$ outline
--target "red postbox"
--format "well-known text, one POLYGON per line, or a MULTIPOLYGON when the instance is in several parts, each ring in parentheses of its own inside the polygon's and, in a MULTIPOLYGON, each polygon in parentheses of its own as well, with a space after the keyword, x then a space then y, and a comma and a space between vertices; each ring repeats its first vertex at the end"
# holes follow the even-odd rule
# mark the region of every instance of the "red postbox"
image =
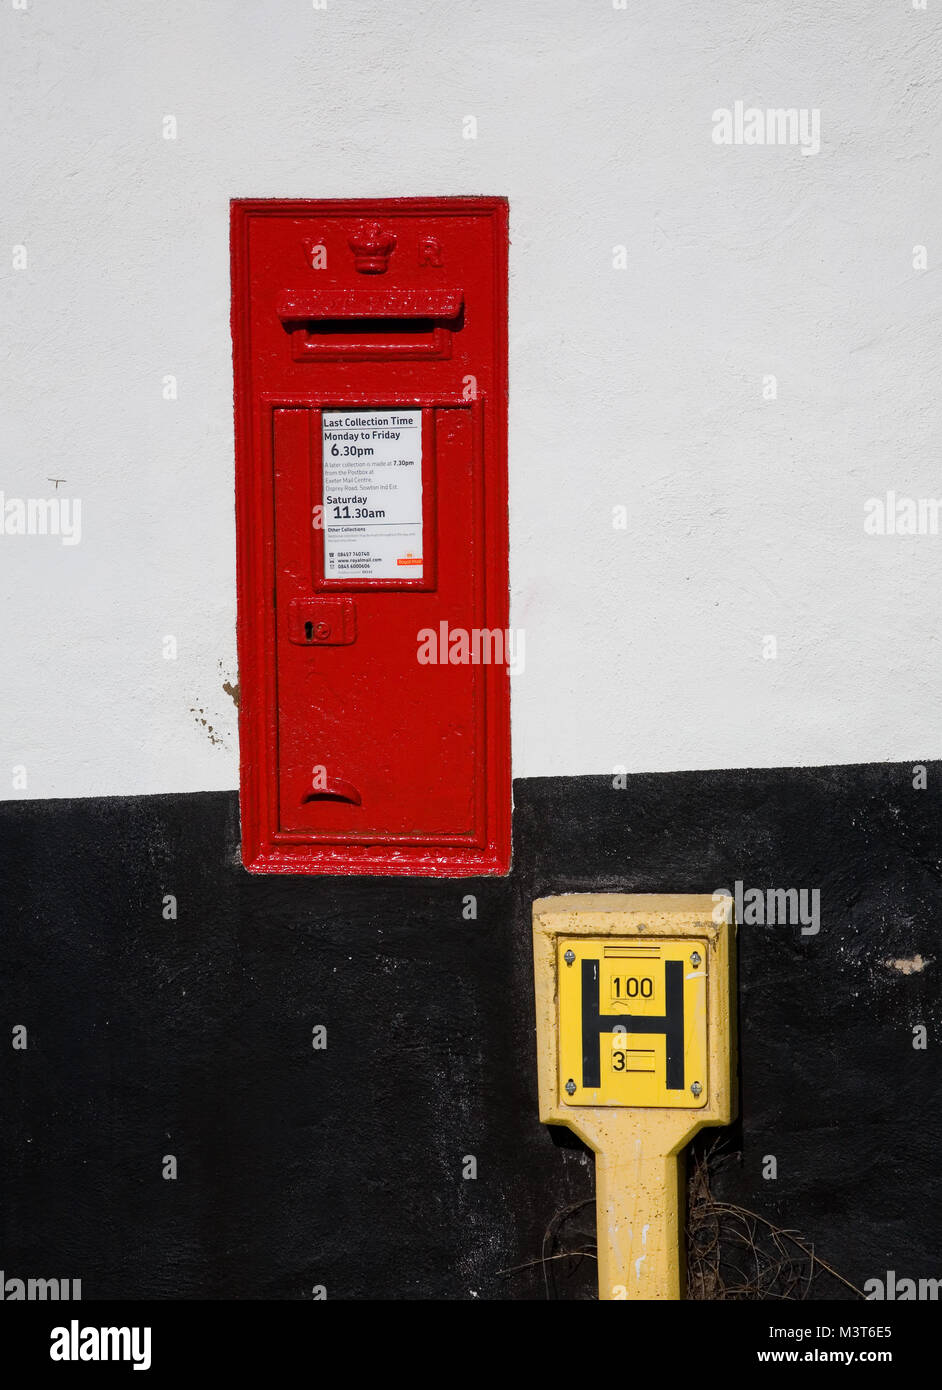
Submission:
POLYGON ((245 867, 264 872, 465 876, 507 872, 510 858, 510 785, 507 488, 506 476, 507 204, 497 197, 342 201, 234 200, 232 207, 232 324, 235 376, 242 850, 245 867))

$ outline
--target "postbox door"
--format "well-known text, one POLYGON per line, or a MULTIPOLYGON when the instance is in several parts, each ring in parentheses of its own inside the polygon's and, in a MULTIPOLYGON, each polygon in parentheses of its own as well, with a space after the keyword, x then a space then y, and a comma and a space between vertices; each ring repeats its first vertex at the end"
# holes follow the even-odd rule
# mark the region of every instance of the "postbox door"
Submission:
MULTIPOLYGON (((324 409, 282 408, 274 411, 279 781, 279 829, 282 834, 326 833, 353 851, 358 844, 480 844, 484 833, 484 778, 474 775, 484 756, 484 665, 462 657, 460 634, 484 628, 475 582, 480 558, 481 467, 474 457, 474 413, 469 403, 414 408, 414 395, 404 407, 381 401, 382 408, 330 408, 329 419, 358 422, 333 434, 369 441, 375 428, 359 421, 419 419, 401 430, 403 439, 417 427, 422 439, 418 449, 404 442, 399 453, 421 457, 424 524, 419 545, 408 534, 371 549, 398 525, 372 515, 391 508, 365 505, 389 496, 389 485, 346 484, 341 492, 324 490, 324 409), (354 568, 348 578, 327 578, 329 546, 343 547, 368 570, 372 556, 403 562, 399 578, 388 578, 393 566, 373 563, 383 576, 372 580, 354 568), (334 511, 351 513, 350 537, 335 542, 329 523, 334 511), (412 588, 416 560, 429 587, 412 588)), ((360 476, 384 477, 390 471, 367 460, 356 462, 360 476)))

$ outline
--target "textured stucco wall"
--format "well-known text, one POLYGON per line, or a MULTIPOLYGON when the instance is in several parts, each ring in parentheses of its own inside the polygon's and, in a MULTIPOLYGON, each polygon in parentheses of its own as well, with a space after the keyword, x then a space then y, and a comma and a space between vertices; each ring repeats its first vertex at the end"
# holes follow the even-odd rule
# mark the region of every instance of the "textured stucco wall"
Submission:
MULTIPOLYGON (((820 931, 806 936, 797 925, 743 925, 738 932, 740 1118, 729 1128, 703 1132, 702 1146, 721 1145, 714 1195, 798 1236, 851 1287, 789 1249, 799 1280, 790 1297, 851 1298, 871 1279, 942 1276, 942 1110, 938 1105, 939 828, 942 766, 930 764, 927 789, 915 794, 907 765, 632 776, 620 791, 605 777, 518 780, 515 865, 509 879, 452 881, 250 876, 238 866, 238 805, 233 792, 0 806, 5 915, 0 940, 0 1020, 27 1028, 28 1047, 0 1046, 4 1157, 0 1269, 83 1279, 83 1298, 310 1298, 315 1285, 333 1299, 526 1299, 595 1297, 597 1273, 593 1260, 540 1262, 541 1256, 594 1245, 593 1160, 570 1132, 539 1124, 530 905, 539 896, 568 892, 712 891, 722 886, 820 886, 820 931), (178 1159, 177 1180, 162 1177, 164 1155, 178 1159), (312 1047, 313 1027, 326 1027, 326 1048, 312 1047), (476 895, 476 919, 463 916, 467 891, 476 895), (165 917, 166 894, 174 895, 176 918, 165 917)), ((768 1233, 757 1235, 763 1261, 732 1245, 727 1284, 758 1281, 754 1294, 781 1295, 768 1233)), ((719 1234, 743 1236, 727 1211, 719 1234)))
POLYGON ((939 7, 719 0, 707 6, 636 5, 385 0, 243 0, 239 3, 11 0, 0 11, 0 58, 4 91, 0 304, 4 438, 0 486, 8 499, 62 495, 83 500, 82 543, 70 547, 51 536, 0 536, 4 641, 0 795, 40 797, 230 788, 236 784, 235 639, 227 208, 231 195, 323 196, 500 193, 511 198, 511 502, 513 623, 527 630, 527 669, 512 684, 517 775, 918 759, 937 753, 941 649, 935 632, 942 538, 865 535, 864 502, 891 489, 915 499, 940 494, 935 423, 939 361, 938 241, 939 7), (820 110, 821 149, 713 144, 713 111, 736 103, 820 110), (913 246, 925 244, 929 268, 913 269, 913 246), (765 376, 777 377, 777 400, 763 399, 765 376), (462 137, 467 115, 478 119, 477 139, 462 137), (615 506, 626 507, 627 529, 612 527, 615 506), (177 638, 178 658, 164 659, 165 636, 177 638), (763 659, 765 637, 777 637, 777 658, 763 659))

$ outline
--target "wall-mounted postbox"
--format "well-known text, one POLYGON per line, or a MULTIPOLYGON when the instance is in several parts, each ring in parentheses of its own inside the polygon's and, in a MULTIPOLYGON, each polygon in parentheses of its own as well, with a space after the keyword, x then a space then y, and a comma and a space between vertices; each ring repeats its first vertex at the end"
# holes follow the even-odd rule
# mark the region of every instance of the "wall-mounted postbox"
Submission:
POLYGON ((509 635, 506 472, 507 204, 502 198, 347 201, 235 200, 232 209, 232 322, 235 370, 242 849, 247 869, 301 873, 474 875, 507 872, 510 856, 509 635))
POLYGON ((689 895, 574 894, 538 900, 532 904, 540 1112, 543 1122, 569 1126, 595 1151, 599 1297, 603 1300, 681 1299, 684 1291, 683 1148, 702 1126, 728 1124, 735 1113, 733 900, 689 895))

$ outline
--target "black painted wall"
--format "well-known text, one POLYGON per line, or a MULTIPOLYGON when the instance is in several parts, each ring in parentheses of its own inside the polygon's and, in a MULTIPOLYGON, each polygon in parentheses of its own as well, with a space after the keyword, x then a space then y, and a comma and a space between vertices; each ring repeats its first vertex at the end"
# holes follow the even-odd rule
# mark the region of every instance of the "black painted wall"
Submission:
MULTIPOLYGON (((239 865, 236 793, 0 804, 4 918, 0 940, 0 1120, 4 1161, 0 1266, 7 1276, 81 1278, 83 1297, 302 1299, 322 1284, 329 1299, 594 1297, 592 1259, 539 1262, 541 1253, 592 1243, 592 1159, 568 1133, 539 1125, 536 1099, 530 928, 532 898, 563 891, 704 891, 745 886, 821 888, 821 932, 804 937, 797 926, 744 926, 739 930, 741 1121, 724 1134, 713 1195, 798 1232, 852 1285, 874 1278, 942 1276, 942 1086, 940 1082, 940 765, 929 764, 926 789, 914 789, 911 765, 635 776, 617 791, 608 777, 535 779, 515 783, 514 870, 507 880, 454 881, 251 877, 239 865), (314 1025, 327 1026, 327 1050, 312 1048, 314 1025), (162 1178, 164 1155, 177 1156, 177 1180, 162 1178), (28 1049, 10 1046, 17 1024, 28 1027, 28 1049), (477 896, 477 920, 462 916, 467 893, 477 896), (777 1158, 777 1179, 762 1178, 765 1155, 777 1158), (163 918, 166 894, 177 897, 177 920, 163 918), (912 1047, 916 1025, 927 1027, 927 1048, 912 1047), (477 1159, 477 1179, 463 1178, 466 1155, 477 1159)), ((824 1272, 810 1284, 810 1297, 855 1297, 824 1272)))

